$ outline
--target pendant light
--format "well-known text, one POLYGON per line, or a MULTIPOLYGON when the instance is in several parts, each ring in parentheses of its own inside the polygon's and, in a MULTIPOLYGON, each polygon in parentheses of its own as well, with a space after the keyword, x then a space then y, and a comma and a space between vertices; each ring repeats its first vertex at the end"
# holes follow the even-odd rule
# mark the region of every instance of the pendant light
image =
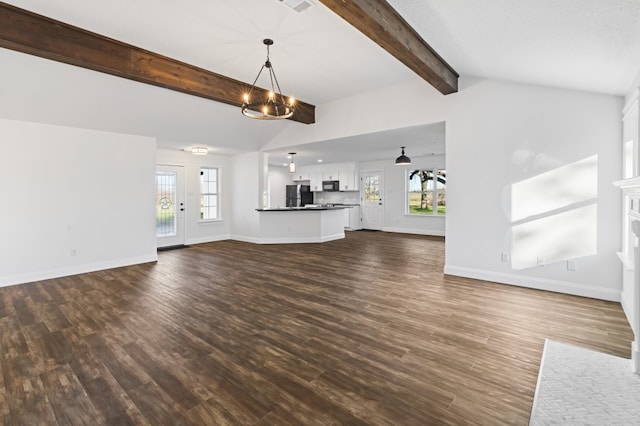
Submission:
POLYGON ((290 173, 295 173, 296 171, 296 166, 294 162, 293 156, 297 154, 295 152, 291 152, 289 153, 288 153, 290 157, 289 170, 290 173))
POLYGON ((265 62, 259 71, 249 91, 243 95, 242 114, 250 118, 265 120, 278 120, 290 118, 294 113, 294 98, 290 97, 287 103, 282 93, 271 62, 269 58, 269 46, 273 45, 273 40, 267 38, 262 41, 267 46, 267 57, 265 62), (271 87, 265 99, 252 101, 251 97, 257 82, 262 72, 266 68, 268 71, 271 87))
POLYGON ((411 159, 407 156, 406 156, 404 151, 405 147, 406 146, 402 146, 401 149, 401 154, 400 156, 396 158, 395 163, 397 165, 407 165, 411 164, 411 159))

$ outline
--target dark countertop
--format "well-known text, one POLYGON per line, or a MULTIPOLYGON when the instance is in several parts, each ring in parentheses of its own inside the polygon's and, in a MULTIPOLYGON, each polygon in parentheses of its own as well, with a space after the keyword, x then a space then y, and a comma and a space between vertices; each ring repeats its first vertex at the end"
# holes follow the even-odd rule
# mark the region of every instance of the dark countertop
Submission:
POLYGON ((351 206, 344 206, 322 207, 280 207, 276 208, 256 209, 255 210, 260 212, 273 211, 315 211, 334 210, 345 209, 351 206))

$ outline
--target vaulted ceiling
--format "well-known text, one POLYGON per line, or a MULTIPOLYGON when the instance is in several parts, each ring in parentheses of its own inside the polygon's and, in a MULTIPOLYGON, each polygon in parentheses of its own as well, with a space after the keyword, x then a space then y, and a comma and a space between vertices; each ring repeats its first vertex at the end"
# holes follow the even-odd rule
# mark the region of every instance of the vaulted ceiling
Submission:
POLYGON ((390 4, 462 75, 603 93, 623 96, 640 70, 640 2, 636 0, 454 0, 441 1, 427 0, 389 0, 390 4))
MULTIPOLYGON (((275 39, 270 55, 283 91, 318 106, 332 100, 417 78, 416 74, 317 0, 306 11, 298 13, 277 0, 190 0, 178 2, 167 0, 108 1, 88 0, 16 0, 10 4, 246 82, 252 82, 265 57, 263 37, 275 39)), ((624 94, 640 69, 640 3, 636 0, 512 0, 447 0, 388 0, 391 5, 462 76, 475 76, 620 95, 624 94)), ((0 49, 0 65, 2 69, 0 117, 44 122, 158 137, 160 147, 178 149, 201 143, 225 154, 258 149, 285 128, 302 124, 289 122, 256 122, 241 116, 238 108, 2 49, 0 49)), ((393 137, 393 146, 398 146, 401 132, 393 137)))

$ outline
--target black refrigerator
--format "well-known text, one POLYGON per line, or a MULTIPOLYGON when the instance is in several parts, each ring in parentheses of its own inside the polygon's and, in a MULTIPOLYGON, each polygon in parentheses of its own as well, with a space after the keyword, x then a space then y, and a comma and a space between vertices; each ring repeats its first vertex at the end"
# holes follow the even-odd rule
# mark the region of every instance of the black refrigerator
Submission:
POLYGON ((286 185, 286 207, 303 207, 307 204, 313 204, 313 192, 310 191, 310 185, 286 185))

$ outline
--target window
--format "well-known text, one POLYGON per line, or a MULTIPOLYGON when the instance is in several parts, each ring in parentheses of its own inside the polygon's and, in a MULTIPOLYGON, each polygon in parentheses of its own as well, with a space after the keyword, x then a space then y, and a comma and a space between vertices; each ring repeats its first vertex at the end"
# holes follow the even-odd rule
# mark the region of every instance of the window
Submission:
POLYGON ((446 213, 446 170, 438 169, 432 170, 408 170, 407 214, 412 215, 431 215, 444 216, 446 213))
POLYGON ((217 168, 201 168, 200 177, 200 220, 214 220, 219 219, 219 189, 218 185, 219 179, 219 172, 217 168))
POLYGON ((364 201, 368 203, 378 203, 380 200, 380 176, 366 176, 364 182, 364 201))

